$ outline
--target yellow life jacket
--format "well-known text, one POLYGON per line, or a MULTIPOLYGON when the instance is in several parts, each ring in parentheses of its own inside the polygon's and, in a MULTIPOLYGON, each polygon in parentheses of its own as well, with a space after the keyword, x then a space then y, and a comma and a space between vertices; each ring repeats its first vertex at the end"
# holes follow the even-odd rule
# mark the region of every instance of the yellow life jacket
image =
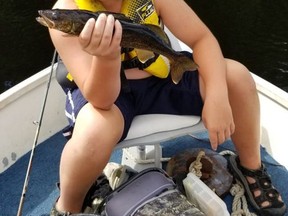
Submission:
MULTIPOLYGON (((168 76, 170 68, 169 60, 165 57, 161 55, 157 55, 153 58, 150 59, 143 63, 137 58, 137 54, 134 49, 122 49, 126 51, 122 55, 122 61, 125 69, 137 67, 148 72, 157 77, 164 78, 168 76)), ((153 4, 153 0, 123 0, 122 5, 121 12, 135 22, 140 23, 151 24, 161 26, 159 17, 155 9, 153 4)), ((74 0, 79 9, 94 11, 102 11, 106 10, 102 4, 97 0, 74 0)))

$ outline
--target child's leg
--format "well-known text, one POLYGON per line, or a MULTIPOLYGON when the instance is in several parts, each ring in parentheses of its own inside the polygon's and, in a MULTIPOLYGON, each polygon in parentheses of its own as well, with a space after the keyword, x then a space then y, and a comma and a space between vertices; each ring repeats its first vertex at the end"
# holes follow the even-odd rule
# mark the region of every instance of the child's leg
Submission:
POLYGON ((235 131, 231 138, 232 138, 239 156, 239 161, 234 156, 230 158, 231 167, 233 167, 233 171, 245 187, 250 202, 260 215, 283 215, 286 208, 278 191, 272 186, 270 178, 264 167, 261 166, 260 145, 260 107, 259 100, 255 83, 249 71, 241 64, 231 60, 227 60, 227 82, 229 95, 229 99, 233 114, 235 126, 235 131))
POLYGON ((100 110, 87 103, 78 114, 72 138, 67 143, 63 151, 60 164, 60 197, 57 203, 57 211, 65 210, 65 212, 80 212, 82 207, 84 198, 90 187, 101 173, 108 161, 115 145, 121 137, 123 131, 124 125, 123 117, 119 109, 115 105, 109 110, 100 110))
POLYGON ((256 169, 260 167, 260 109, 259 100, 255 83, 251 75, 246 67, 239 63, 231 60, 227 60, 227 82, 229 95, 229 99, 233 114, 234 121, 235 125, 235 131, 232 137, 234 143, 240 158, 241 164, 245 167, 252 169, 256 169))

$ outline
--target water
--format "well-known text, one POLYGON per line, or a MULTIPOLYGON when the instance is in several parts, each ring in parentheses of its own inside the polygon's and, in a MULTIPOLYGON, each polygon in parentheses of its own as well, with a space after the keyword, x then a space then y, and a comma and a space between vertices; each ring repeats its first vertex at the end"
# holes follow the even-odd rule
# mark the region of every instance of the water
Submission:
MULTIPOLYGON (((256 74, 288 92, 288 0, 277 0, 277 4, 274 0, 252 0, 254 1, 234 0, 227 1, 219 0, 212 1, 204 0, 191 0, 187 1, 218 39, 225 57, 235 59, 243 63, 252 71, 256 74)), ((54 4, 55 0, 31 0, 27 1, 21 0, 11 0, 7 1, 1 0, 0 5, 0 52, 1 56, 0 61, 0 93, 6 90, 51 64, 53 49, 47 30, 36 22, 37 10, 49 8, 54 4)))
POLYGON ((219 0, 213 1, 213 5, 210 0, 205 1, 191 0, 189 2, 193 7, 196 12, 211 30, 218 40, 221 46, 224 56, 228 58, 232 58, 245 64, 251 71, 270 82, 288 92, 288 4, 288 0, 280 0, 276 2, 272 0, 257 0, 251 1, 237 0, 223 1, 219 0))
POLYGON ((0 80, 0 93, 41 70, 42 69, 50 65, 54 49, 49 38, 47 29, 42 27, 36 22, 35 18, 37 15, 37 10, 43 8, 51 8, 55 0, 8 0, 10 1, 0 0, 0 80))

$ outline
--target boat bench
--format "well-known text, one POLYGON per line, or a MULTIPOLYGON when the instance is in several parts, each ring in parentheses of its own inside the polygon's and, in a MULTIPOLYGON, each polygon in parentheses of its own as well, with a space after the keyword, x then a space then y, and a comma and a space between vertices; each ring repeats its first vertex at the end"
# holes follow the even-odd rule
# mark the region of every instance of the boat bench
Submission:
POLYGON ((143 115, 136 116, 133 120, 129 131, 126 139, 119 143, 114 149, 123 149, 131 152, 125 152, 130 155, 136 164, 141 164, 154 163, 156 167, 161 167, 162 153, 161 147, 160 143, 174 138, 190 134, 194 134, 206 130, 199 116, 176 115, 160 114, 149 114, 143 115), (146 159, 146 146, 154 146, 154 159, 146 159), (137 146, 137 150, 132 154, 130 148, 137 146))

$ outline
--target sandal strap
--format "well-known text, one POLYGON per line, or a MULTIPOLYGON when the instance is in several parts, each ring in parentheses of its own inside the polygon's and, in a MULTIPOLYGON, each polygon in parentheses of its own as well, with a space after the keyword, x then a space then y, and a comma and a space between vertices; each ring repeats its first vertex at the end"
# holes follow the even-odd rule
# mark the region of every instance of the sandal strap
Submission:
POLYGON ((249 169, 244 167, 240 165, 240 162, 238 162, 238 165, 241 170, 243 174, 243 175, 248 176, 254 177, 256 176, 262 178, 266 177, 270 179, 270 177, 268 173, 267 172, 266 168, 264 164, 261 164, 261 167, 259 169, 255 170, 249 169))
POLYGON ((278 202, 279 195, 278 191, 273 188, 269 190, 264 192, 265 191, 261 191, 262 194, 261 194, 258 196, 254 198, 254 199, 258 205, 261 204, 266 201, 270 202, 270 203, 269 207, 270 206, 272 205, 274 200, 277 199, 278 202))
POLYGON ((259 189, 259 187, 264 190, 268 190, 272 188, 273 188, 272 183, 270 178, 266 176, 259 177, 258 176, 257 181, 255 176, 248 176, 250 177, 254 179, 255 179, 256 182, 254 183, 250 183, 249 186, 250 190, 253 191, 259 189))
POLYGON ((273 187, 270 175, 267 172, 267 170, 264 164, 261 164, 261 166, 259 169, 255 170, 248 169, 242 166, 238 162, 238 167, 239 167, 243 175, 247 177, 250 177, 255 180, 255 183, 250 183, 249 186, 251 192, 258 190, 260 191, 260 195, 254 198, 255 201, 260 207, 263 202, 268 201, 270 204, 266 207, 282 205, 283 203, 278 200, 280 195, 278 191, 273 187))
POLYGON ((286 211, 286 206, 284 202, 279 198, 281 197, 278 191, 274 187, 271 182, 271 179, 263 163, 258 170, 252 170, 241 166, 240 163, 239 156, 235 155, 231 155, 229 159, 230 163, 230 168, 234 176, 240 181, 241 181, 245 189, 245 192, 251 204, 255 209, 259 215, 272 215, 283 216, 286 211), (247 177, 253 178, 255 182, 249 183, 247 177), (261 206, 266 202, 270 203, 266 206, 261 206), (255 196, 259 190, 259 196, 255 197, 255 196))

